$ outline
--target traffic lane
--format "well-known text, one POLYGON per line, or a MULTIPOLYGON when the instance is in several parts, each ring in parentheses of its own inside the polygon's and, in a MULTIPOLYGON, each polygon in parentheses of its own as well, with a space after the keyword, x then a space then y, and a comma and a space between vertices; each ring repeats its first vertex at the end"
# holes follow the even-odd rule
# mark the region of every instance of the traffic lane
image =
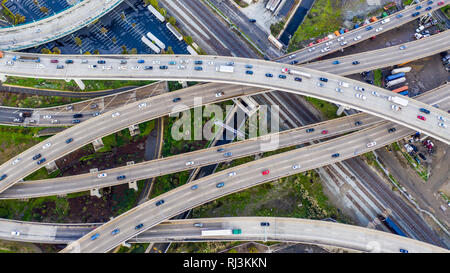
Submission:
MULTIPOLYGON (((181 212, 217 198, 221 196, 282 177, 325 165, 338 161, 330 156, 338 150, 342 155, 338 158, 342 160, 372 149, 375 149, 388 143, 391 138, 399 138, 411 131, 406 128, 400 128, 390 135, 385 133, 388 128, 385 124, 365 131, 374 133, 372 140, 377 140, 377 144, 368 150, 366 146, 367 142, 366 137, 355 133, 330 141, 302 148, 303 154, 297 150, 269 157, 222 171, 200 179, 196 182, 200 187, 194 191, 189 189, 190 185, 184 185, 138 206, 102 226, 95 231, 104 234, 113 226, 118 226, 119 223, 135 223, 130 220, 139 217, 144 220, 144 227, 149 228, 162 221, 161 216, 169 218, 181 212), (227 173, 231 171, 239 171, 240 175, 227 180, 227 173), (269 175, 264 176, 260 174, 266 169, 269 161, 271 162, 269 175), (156 201, 165 198, 165 204, 157 207, 153 207, 156 201), (226 185, 222 188, 217 188, 215 184, 221 181, 225 181, 226 185), (291 164, 296 162, 302 166, 294 171, 291 164), (194 201, 189 202, 190 198, 194 201)), ((98 243, 92 248, 93 242, 88 242, 85 246, 84 244, 88 237, 94 234, 93 232, 67 247, 63 252, 68 251, 75 245, 80 244, 80 251, 104 252, 137 234, 135 230, 128 230, 128 234, 123 233, 118 237, 113 238, 113 243, 104 242, 98 243)))
POLYGON ((375 117, 365 114, 357 114, 357 115, 336 120, 324 122, 313 126, 312 125, 281 132, 278 136, 268 135, 254 139, 245 140, 221 146, 225 151, 218 153, 216 147, 151 161, 100 171, 97 173, 90 173, 50 179, 20 182, 0 194, 0 199, 6 199, 29 198, 45 196, 58 195, 89 190, 93 188, 102 188, 126 183, 177 172, 208 165, 214 163, 218 163, 259 153, 262 151, 268 151, 301 144, 309 141, 332 137, 355 130, 365 128, 379 123, 383 121, 375 117), (107 173, 106 177, 100 178, 96 177, 100 173, 107 173), (314 132, 308 133, 304 131, 309 128, 315 128, 314 132), (127 177, 123 180, 118 180, 117 177, 123 175, 127 177), (223 155, 228 152, 232 152, 232 156, 226 157, 223 155), (362 122, 360 126, 355 125, 356 121, 362 122), (194 162, 191 166, 185 164, 190 161, 194 162), (275 144, 273 145, 267 144, 273 140, 275 144), (323 132, 325 129, 327 133, 323 132))

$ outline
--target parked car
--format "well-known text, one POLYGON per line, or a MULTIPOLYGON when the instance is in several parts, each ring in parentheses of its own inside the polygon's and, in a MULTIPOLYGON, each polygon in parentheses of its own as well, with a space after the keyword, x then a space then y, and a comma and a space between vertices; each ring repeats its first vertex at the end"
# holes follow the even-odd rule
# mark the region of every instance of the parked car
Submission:
POLYGON ((388 128, 388 133, 391 133, 396 131, 396 128, 390 128, 389 130, 388 128))

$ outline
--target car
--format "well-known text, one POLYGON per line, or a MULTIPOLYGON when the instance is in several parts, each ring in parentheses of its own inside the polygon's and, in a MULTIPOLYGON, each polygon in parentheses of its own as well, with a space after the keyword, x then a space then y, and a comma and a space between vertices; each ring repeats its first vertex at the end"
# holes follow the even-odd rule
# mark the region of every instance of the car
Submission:
POLYGON ((372 91, 371 94, 378 97, 379 96, 380 96, 378 92, 374 91, 372 91))
MULTIPOLYGON (((112 68, 112 66, 102 66, 102 69, 105 70, 111 70, 112 68)), ((132 67, 131 67, 132 69, 134 68, 132 67)))
POLYGON ((428 11, 432 9, 432 7, 428 7, 424 10, 428 11))
POLYGON ((56 59, 51 59, 50 63, 51 62, 52 63, 56 63, 60 62, 56 59))
POLYGON ((138 66, 130 66, 130 69, 133 70, 138 70, 141 68, 138 66))
POLYGON ((396 105, 391 105, 391 109, 395 111, 400 111, 401 109, 402 108, 396 105))
POLYGON ((281 73, 278 77, 282 79, 286 79, 286 75, 281 75, 281 73))
POLYGON ((309 133, 314 132, 315 129, 313 128, 309 128, 305 130, 307 131, 305 132, 309 133))
POLYGON ((250 64, 246 64, 245 67, 246 68, 248 69, 252 69, 253 67, 254 66, 250 64))
POLYGON ((336 60, 331 63, 333 64, 339 64, 341 62, 337 60, 336 60))
POLYGON ((168 69, 168 66, 164 65, 161 65, 159 68, 163 70, 168 69))
POLYGON ((408 253, 408 250, 404 249, 403 249, 398 250, 402 253, 408 253))
POLYGON ((437 119, 445 122, 446 120, 444 117, 440 116, 436 117, 439 118, 437 119))
POLYGON ((31 159, 35 160, 40 158, 41 156, 41 154, 38 154, 32 157, 34 158, 31 159))
POLYGON ((318 87, 324 87, 324 84, 319 82, 317 84, 318 87))
POLYGON ((193 226, 195 227, 199 227, 199 228, 203 227, 203 223, 194 223, 193 226))
POLYGON ((15 118, 14 117, 13 122, 23 123, 24 121, 24 119, 19 118, 15 118))
POLYGON ((336 158, 340 156, 340 154, 339 153, 335 153, 331 155, 333 158, 336 158))
POLYGON ((356 86, 353 88, 358 91, 364 92, 366 90, 362 87, 356 86))
POLYGON ((376 142, 374 141, 367 143, 367 145, 365 145, 369 148, 372 147, 376 145, 376 142))
POLYGON ((253 75, 253 71, 249 70, 246 70, 246 74, 251 75, 253 75))
POLYGON ((18 231, 13 230, 15 231, 11 231, 11 235, 14 236, 19 236, 20 234, 20 232, 18 231))
POLYGON ((339 44, 342 46, 343 46, 347 44, 347 43, 348 42, 344 41, 339 44))
POLYGON ((184 164, 187 166, 195 164, 194 163, 194 161, 189 161, 184 164))
POLYGON ((419 5, 414 8, 417 10, 418 10, 422 8, 423 7, 419 5))
POLYGON ((308 49, 309 52, 313 52, 311 51, 315 50, 315 47, 312 47, 308 49))
POLYGON ((161 206, 160 205, 164 204, 165 201, 162 199, 158 201, 154 204, 157 206, 161 206))
POLYGON ((120 60, 120 64, 127 64, 127 60, 120 60))
POLYGON ((301 82, 302 80, 303 79, 299 77, 295 77, 294 80, 297 81, 301 82))
POLYGON ((6 174, 2 174, 4 175, 0 176, 0 181, 5 179, 7 176, 6 174))
POLYGON ((51 119, 51 115, 46 115, 42 117, 45 119, 51 119))
POLYGON ((419 111, 425 113, 426 114, 430 114, 430 111, 424 108, 420 108, 419 111))
POLYGON ((327 46, 328 46, 332 44, 332 41, 330 41, 324 44, 327 46))
POLYGON ((390 21, 390 18, 386 18, 380 22, 382 23, 380 24, 384 24, 390 21))
POLYGON ((222 152, 226 149, 222 148, 220 148, 216 150, 218 151, 216 152, 222 152))
POLYGON ((440 3, 439 1, 437 5, 440 6, 444 4, 444 2, 442 0, 440 3))
POLYGON ((145 60, 141 59, 140 58, 137 62, 137 63, 142 64, 140 63, 145 63, 145 60))
POLYGON ((127 177, 124 175, 120 175, 119 177, 118 175, 116 179, 119 180, 123 180, 127 177))
POLYGON ((262 174, 263 175, 268 175, 269 173, 269 169, 268 171, 267 169, 263 171, 262 174))
POLYGON ((321 134, 328 134, 329 131, 327 130, 322 130, 321 134))
POLYGON ((371 26, 368 26, 367 25, 366 30, 370 30, 374 27, 371 26))
POLYGON ((92 116, 94 117, 99 115, 100 113, 99 112, 95 112, 95 114, 94 112, 92 116))
POLYGON ((12 61, 8 61, 4 63, 9 66, 15 65, 14 64, 14 62, 12 61))
POLYGON ((361 35, 359 35, 353 39, 356 41, 358 40, 361 39, 361 35))
POLYGON ((144 66, 144 70, 152 70, 153 68, 153 66, 144 66))
POLYGON ((388 133, 391 133, 396 131, 396 128, 393 127, 393 128, 388 129, 388 133))
POLYGON ((107 173, 101 173, 96 176, 99 178, 107 177, 107 173))
POLYGON ((296 164, 292 166, 292 169, 296 169, 300 168, 300 165, 298 164, 296 164))
POLYGON ((416 12, 412 14, 412 17, 415 17, 419 15, 420 13, 421 12, 416 12))
POLYGON ((196 190, 198 187, 198 185, 193 185, 192 187, 191 185, 191 190, 196 190))
POLYGON ((224 92, 219 92, 215 94, 215 97, 220 97, 224 95, 224 92))
POLYGON ((361 94, 357 93, 356 95, 355 93, 355 97, 356 97, 362 100, 366 100, 367 99, 366 96, 365 96, 361 94))
POLYGON ((115 235, 119 233, 121 231, 119 230, 121 229, 118 228, 114 229, 111 233, 111 235, 115 235))
POLYGON ((422 120, 425 121, 426 119, 426 118, 420 115, 418 115, 417 118, 422 120))
POLYGON ((112 118, 114 118, 120 116, 120 113, 118 112, 116 112, 112 114, 112 118))
POLYGON ((270 226, 270 223, 268 222, 261 222, 260 225, 263 226, 270 226))
POLYGON ((399 19, 403 17, 403 15, 402 14, 398 14, 397 16, 396 14, 396 18, 400 18, 399 19))
POLYGON ((228 152, 223 154, 224 157, 228 157, 232 156, 232 152, 228 152))
POLYGON ((432 2, 431 0, 426 3, 429 5, 433 4, 433 0, 432 2))
POLYGON ((233 172, 228 173, 228 176, 232 176, 236 175, 236 172, 233 171, 233 172))
POLYGON ((93 64, 95 65, 89 65, 88 68, 93 69, 97 68, 97 65, 93 64))
POLYGON ((219 182, 221 183, 217 183, 216 186, 218 188, 220 188, 224 186, 224 182, 219 182))
POLYGON ((73 140, 73 138, 70 138, 65 141, 67 144, 72 142, 73 140))
POLYGON ((294 65, 298 63, 298 60, 293 60, 289 63, 292 65, 294 65))
POLYGON ((79 118, 83 117, 83 114, 79 113, 75 114, 74 113, 73 118, 79 118))
POLYGON ((140 225, 139 223, 136 227, 135 225, 135 230, 137 230, 143 227, 143 226, 142 222, 140 225))
POLYGON ((177 97, 179 98, 175 98, 174 97, 173 102, 177 102, 181 100, 181 98, 177 97))
POLYGON ((194 70, 198 71, 202 71, 202 67, 200 66, 196 66, 195 65, 194 70))
POLYGON ((17 158, 10 164, 14 165, 21 161, 21 158, 17 158))
POLYGON ((46 161, 46 160, 47 159, 43 158, 37 161, 37 165, 39 165, 46 161))
POLYGON ((362 125, 362 122, 361 121, 357 121, 353 124, 356 126, 362 125))
POLYGON ((194 61, 194 64, 197 65, 202 65, 203 63, 203 61, 199 60, 194 61))
POLYGON ((138 106, 139 109, 146 107, 148 105, 145 103, 140 103, 138 106))
POLYGON ((152 63, 155 64, 160 64, 160 61, 158 60, 153 60, 152 63))
POLYGON ((293 54, 287 57, 290 59, 291 59, 297 56, 295 55, 297 54, 293 54))
POLYGON ((405 47, 407 46, 403 45, 398 48, 401 50, 403 50, 407 48, 405 47))
POLYGON ((68 60, 65 61, 66 64, 70 64, 74 63, 73 60, 68 59, 68 60))
POLYGON ((225 64, 228 66, 233 66, 234 65, 234 61, 230 61, 225 64))
POLYGON ((422 153, 418 153, 419 157, 420 157, 424 160, 428 160, 427 159, 422 153))
POLYGON ((266 73, 265 76, 268 77, 272 77, 274 76, 270 73, 266 73))
POLYGON ((324 82, 328 82, 328 79, 323 77, 320 77, 319 80, 324 82))
POLYGON ((380 27, 378 28, 374 31, 378 32, 382 30, 384 28, 380 27))
POLYGON ((438 123, 438 127, 439 126, 443 128, 447 128, 447 125, 443 123, 438 123))
POLYGON ((49 148, 52 144, 49 142, 47 143, 41 147, 44 149, 49 148))
POLYGON ((344 91, 340 88, 335 88, 336 92, 343 93, 344 91))
POLYGON ((355 65, 360 64, 360 62, 358 61, 353 61, 352 64, 355 65))
POLYGON ((64 67, 64 65, 57 65, 57 67, 55 68, 59 69, 63 69, 64 67))
POLYGON ((97 239, 98 238, 100 234, 99 233, 95 233, 97 234, 92 235, 90 239, 93 240, 97 239))
POLYGON ((97 63, 100 64, 105 64, 106 63, 105 60, 98 60, 97 63))

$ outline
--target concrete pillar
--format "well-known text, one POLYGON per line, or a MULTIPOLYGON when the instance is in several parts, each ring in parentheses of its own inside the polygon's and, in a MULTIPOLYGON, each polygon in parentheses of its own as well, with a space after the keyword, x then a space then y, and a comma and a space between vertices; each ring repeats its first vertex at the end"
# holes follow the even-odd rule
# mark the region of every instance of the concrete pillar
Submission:
POLYGON ((0 74, 0 82, 5 82, 7 80, 6 75, 0 74))
POLYGON ((341 105, 340 105, 336 113, 338 116, 342 114, 344 110, 344 107, 341 105))
POLYGON ((188 87, 187 82, 188 81, 179 81, 179 82, 182 86, 183 88, 187 88, 188 87))
POLYGON ((128 127, 129 131, 131 136, 134 136, 140 134, 139 126, 137 125, 132 125, 128 127))
POLYGON ((74 80, 77 84, 81 90, 84 90, 85 89, 85 85, 82 81, 81 79, 74 79, 74 80))
POLYGON ((91 189, 90 191, 90 195, 93 196, 98 196, 96 197, 101 198, 101 193, 100 195, 99 189, 95 188, 96 189, 91 189))
POLYGON ((92 142, 95 152, 96 151, 104 147, 104 144, 101 138, 97 139, 92 142))
POLYGON ((47 169, 48 173, 51 173, 57 170, 58 170, 58 166, 56 165, 55 161, 52 161, 48 163, 43 166, 47 169))
POLYGON ((130 189, 135 189, 133 190, 138 191, 138 189, 137 182, 135 181, 130 181, 128 184, 130 189))
POLYGON ((126 242, 124 242, 123 241, 122 246, 129 248, 131 247, 131 244, 126 242))

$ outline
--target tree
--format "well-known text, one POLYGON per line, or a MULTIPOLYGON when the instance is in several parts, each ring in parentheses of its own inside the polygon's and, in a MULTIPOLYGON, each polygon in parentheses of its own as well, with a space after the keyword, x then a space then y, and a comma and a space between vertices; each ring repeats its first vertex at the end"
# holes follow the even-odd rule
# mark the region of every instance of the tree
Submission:
POLYGON ((167 54, 174 54, 174 52, 171 46, 168 46, 166 53, 167 54))
POLYGON ((42 54, 51 54, 52 52, 47 48, 42 48, 41 51, 42 54))
POLYGON ((47 9, 49 8, 44 7, 40 7, 40 11, 46 14, 47 14, 49 10, 47 9))
POLYGON ((104 27, 103 26, 100 30, 100 31, 102 34, 106 34, 107 31, 108 33, 108 30, 104 27))
POLYGON ((132 54, 137 54, 137 49, 136 48, 132 48, 129 53, 132 54))
POLYGON ((123 45, 121 46, 122 50, 122 53, 120 54, 128 54, 128 53, 127 49, 125 45, 123 45))
POLYGON ((87 55, 91 55, 90 51, 86 51, 82 54, 87 55))
POLYGON ((191 45, 193 42, 193 40, 191 36, 185 36, 183 37, 185 41, 188 45, 191 45))
POLYGON ((100 55, 99 50, 95 49, 97 50, 94 50, 93 54, 99 55, 99 53, 100 55))
POLYGON ((52 50, 53 50, 53 54, 61 54, 61 52, 59 48, 58 47, 54 47, 52 50))
POLYGON ((82 43, 82 42, 81 38, 77 37, 75 37, 74 40, 77 45, 81 47, 82 43))
POLYGON ((168 21, 171 25, 175 26, 176 22, 176 20, 172 15, 168 20, 168 21))

